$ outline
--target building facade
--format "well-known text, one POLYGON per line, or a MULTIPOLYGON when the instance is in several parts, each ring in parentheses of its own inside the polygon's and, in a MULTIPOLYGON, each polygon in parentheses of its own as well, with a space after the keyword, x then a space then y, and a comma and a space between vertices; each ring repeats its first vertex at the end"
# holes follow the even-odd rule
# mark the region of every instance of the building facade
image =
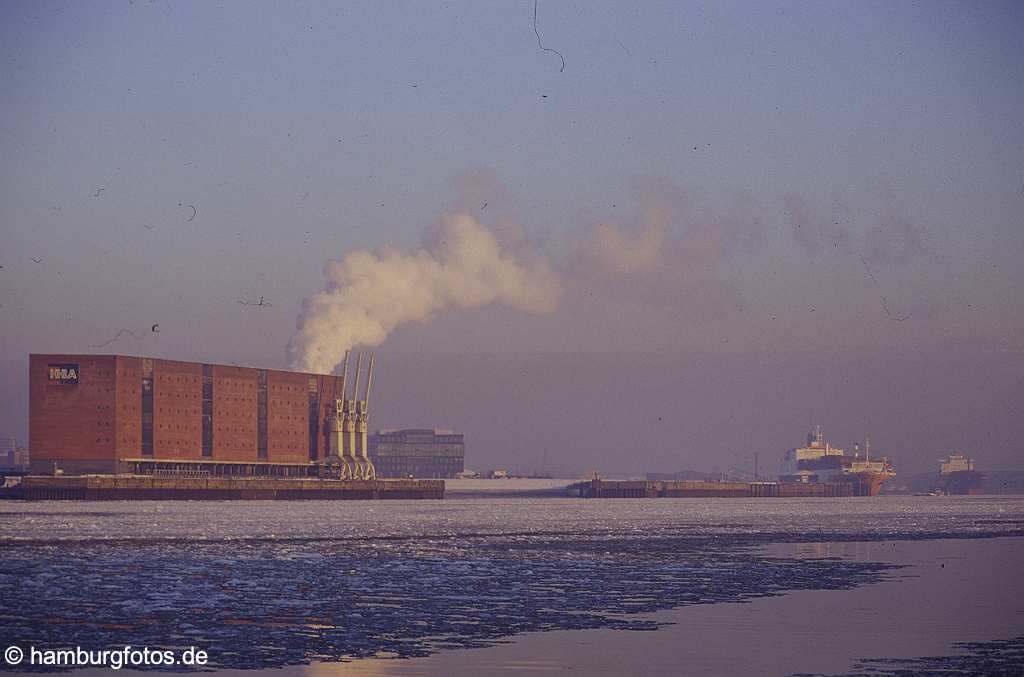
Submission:
POLYGON ((338 376, 117 355, 30 355, 30 424, 31 472, 47 474, 58 470, 67 474, 137 472, 141 470, 192 468, 212 474, 305 474, 309 466, 328 457, 332 449, 331 422, 351 405, 354 412, 357 402, 365 415, 365 401, 357 400, 358 376, 352 398, 347 400, 345 376, 338 376))
POLYGON ((369 437, 369 455, 375 466, 379 477, 390 478, 455 478, 457 474, 464 471, 465 450, 464 435, 450 430, 430 429, 407 429, 403 430, 380 430, 369 437))

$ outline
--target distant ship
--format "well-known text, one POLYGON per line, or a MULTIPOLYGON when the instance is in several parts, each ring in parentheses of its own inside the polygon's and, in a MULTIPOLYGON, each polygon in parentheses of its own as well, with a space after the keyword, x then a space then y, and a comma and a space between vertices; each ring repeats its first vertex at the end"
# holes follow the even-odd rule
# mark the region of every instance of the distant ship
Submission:
POLYGON ((779 477, 781 483, 826 483, 845 482, 853 484, 853 496, 874 496, 878 494, 884 481, 896 475, 891 464, 886 457, 870 458, 870 443, 865 441, 865 456, 860 458, 859 446, 855 445, 854 456, 847 456, 844 451, 825 442, 819 426, 807 434, 806 446, 787 450, 779 477))
POLYGON ((950 454, 947 459, 940 461, 940 466, 938 482, 938 487, 943 491, 951 495, 971 495, 980 494, 985 477, 983 473, 975 471, 974 460, 960 454, 950 454))

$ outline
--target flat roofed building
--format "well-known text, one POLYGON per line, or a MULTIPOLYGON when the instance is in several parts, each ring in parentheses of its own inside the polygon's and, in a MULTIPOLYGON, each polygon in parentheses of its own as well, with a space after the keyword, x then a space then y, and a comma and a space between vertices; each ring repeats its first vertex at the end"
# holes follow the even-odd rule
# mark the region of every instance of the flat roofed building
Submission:
POLYGON ((34 355, 30 355, 29 448, 31 448, 30 472, 48 474, 57 469, 67 474, 131 472, 142 467, 210 468, 212 474, 304 474, 311 463, 324 459, 330 449, 325 422, 343 393, 342 377, 286 371, 118 355, 34 355))
POLYGON ((380 430, 369 437, 368 452, 376 468, 378 477, 387 478, 454 478, 464 470, 465 449, 464 435, 450 430, 434 429, 406 429, 402 430, 380 430))

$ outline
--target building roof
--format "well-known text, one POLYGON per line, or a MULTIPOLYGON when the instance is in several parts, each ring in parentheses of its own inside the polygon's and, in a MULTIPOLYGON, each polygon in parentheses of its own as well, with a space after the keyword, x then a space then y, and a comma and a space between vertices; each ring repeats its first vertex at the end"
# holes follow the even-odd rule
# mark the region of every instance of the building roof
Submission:
POLYGON ((309 376, 338 376, 334 374, 319 374, 294 370, 245 365, 235 363, 228 364, 198 360, 188 360, 149 356, 145 356, 121 354, 64 353, 48 353, 44 354, 30 353, 30 358, 44 358, 63 359, 88 358, 92 359, 99 358, 119 358, 159 360, 165 362, 173 362, 183 364, 195 364, 234 368, 252 369, 284 373, 301 374, 309 376))

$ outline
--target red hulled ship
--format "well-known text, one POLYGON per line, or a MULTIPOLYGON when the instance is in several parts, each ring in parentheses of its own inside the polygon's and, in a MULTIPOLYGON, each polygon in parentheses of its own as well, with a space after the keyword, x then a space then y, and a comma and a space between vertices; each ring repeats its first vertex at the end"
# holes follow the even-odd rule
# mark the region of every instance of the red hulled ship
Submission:
POLYGON ((863 459, 860 453, 859 446, 855 444, 853 456, 847 456, 842 448, 833 447, 825 441, 819 426, 807 435, 806 446, 787 450, 779 477, 780 482, 791 483, 823 483, 846 482, 853 484, 853 496, 874 496, 878 494, 884 481, 896 475, 889 460, 884 457, 876 457, 873 461, 870 456, 870 443, 866 441, 863 459))

